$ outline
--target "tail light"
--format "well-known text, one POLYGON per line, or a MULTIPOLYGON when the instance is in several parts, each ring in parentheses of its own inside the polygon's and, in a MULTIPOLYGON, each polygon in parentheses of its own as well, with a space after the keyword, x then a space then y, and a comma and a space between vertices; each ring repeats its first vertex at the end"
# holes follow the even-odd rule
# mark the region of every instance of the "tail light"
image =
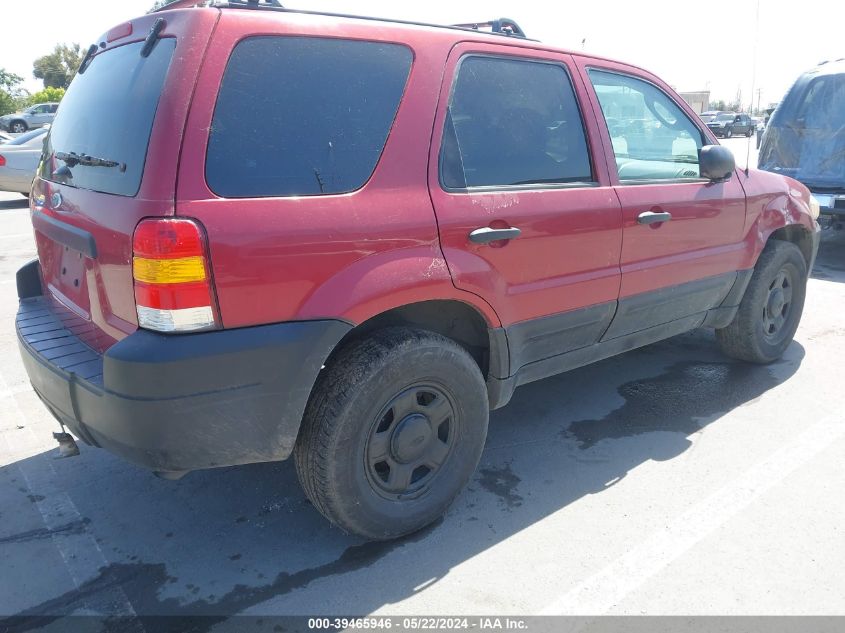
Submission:
POLYGON ((5 166, 6 164, 6 160, 4 156, 0 155, 0 166, 5 166))
POLYGON ((162 332, 186 332, 213 329, 219 326, 216 310, 208 257, 203 233, 197 222, 189 219, 147 219, 138 224, 133 235, 133 279, 139 327, 162 332))

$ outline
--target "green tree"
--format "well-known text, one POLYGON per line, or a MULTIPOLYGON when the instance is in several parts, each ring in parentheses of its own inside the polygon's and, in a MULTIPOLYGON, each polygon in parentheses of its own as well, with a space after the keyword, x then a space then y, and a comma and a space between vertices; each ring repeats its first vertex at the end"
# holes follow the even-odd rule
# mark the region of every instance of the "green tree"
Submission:
POLYGON ((23 82, 23 78, 0 67, 0 116, 13 112, 18 109, 19 103, 24 95, 24 91, 19 86, 23 82))
POLYGON ((32 105, 40 103, 60 102, 66 93, 64 88, 49 87, 44 89, 29 96, 27 100, 28 105, 32 105))
POLYGON ((34 77, 43 81, 45 88, 53 87, 62 88, 68 87, 82 61, 84 54, 79 44, 57 44, 52 52, 37 59, 33 63, 33 73, 34 77))

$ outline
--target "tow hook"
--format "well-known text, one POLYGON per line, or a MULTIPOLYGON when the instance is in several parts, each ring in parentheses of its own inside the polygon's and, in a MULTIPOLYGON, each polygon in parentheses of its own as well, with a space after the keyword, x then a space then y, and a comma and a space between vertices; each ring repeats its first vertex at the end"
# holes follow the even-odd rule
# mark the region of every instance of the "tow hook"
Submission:
POLYGON ((61 432, 53 432, 53 436, 59 445, 59 454, 57 458, 64 458, 76 456, 80 454, 79 448, 71 435, 63 431, 61 432))

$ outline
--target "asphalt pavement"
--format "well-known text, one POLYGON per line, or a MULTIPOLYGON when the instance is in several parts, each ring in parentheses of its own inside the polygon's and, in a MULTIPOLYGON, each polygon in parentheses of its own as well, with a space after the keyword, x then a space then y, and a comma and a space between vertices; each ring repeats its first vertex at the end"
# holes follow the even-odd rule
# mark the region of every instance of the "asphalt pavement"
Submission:
POLYGON ((19 358, 13 323, 17 303, 13 273, 35 253, 26 204, 20 195, 0 195, 0 614, 319 614, 845 614, 845 468, 845 415, 841 404, 845 380, 845 232, 826 231, 809 287, 802 326, 783 360, 767 367, 749 366, 721 356, 709 331, 694 332, 518 389, 510 406, 492 414, 487 446, 475 477, 442 521, 410 538, 387 544, 366 544, 333 528, 309 505, 297 484, 292 462, 262 464, 192 473, 179 482, 164 481, 101 450, 81 445, 81 456, 59 460, 51 433, 58 427, 31 390, 19 358))

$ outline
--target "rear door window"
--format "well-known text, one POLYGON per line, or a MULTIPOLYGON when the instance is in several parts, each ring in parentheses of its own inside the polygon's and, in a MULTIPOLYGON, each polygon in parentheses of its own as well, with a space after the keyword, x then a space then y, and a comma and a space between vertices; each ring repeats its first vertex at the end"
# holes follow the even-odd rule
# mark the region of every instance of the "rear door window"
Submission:
POLYGON ((206 179, 211 190, 221 197, 234 198, 334 194, 354 191, 365 184, 373 172, 384 147, 403 94, 412 62, 412 52, 403 45, 355 40, 278 36, 254 36, 241 41, 234 49, 225 72, 215 107, 206 160, 206 179))
POLYGON ((575 95, 567 71, 560 64, 483 56, 469 56, 461 62, 450 100, 440 159, 440 175, 442 186, 448 190, 465 188, 538 185, 546 186, 592 181, 591 165, 583 126, 575 95))
POLYGON ((136 42, 105 51, 95 56, 83 74, 78 74, 70 85, 51 128, 46 147, 46 159, 42 164, 40 177, 83 189, 133 197, 139 190, 154 118, 167 72, 176 44, 175 38, 164 38, 158 41, 147 58, 140 55, 144 42, 136 42), (82 155, 103 161, 70 158, 74 154, 78 157, 82 155))

